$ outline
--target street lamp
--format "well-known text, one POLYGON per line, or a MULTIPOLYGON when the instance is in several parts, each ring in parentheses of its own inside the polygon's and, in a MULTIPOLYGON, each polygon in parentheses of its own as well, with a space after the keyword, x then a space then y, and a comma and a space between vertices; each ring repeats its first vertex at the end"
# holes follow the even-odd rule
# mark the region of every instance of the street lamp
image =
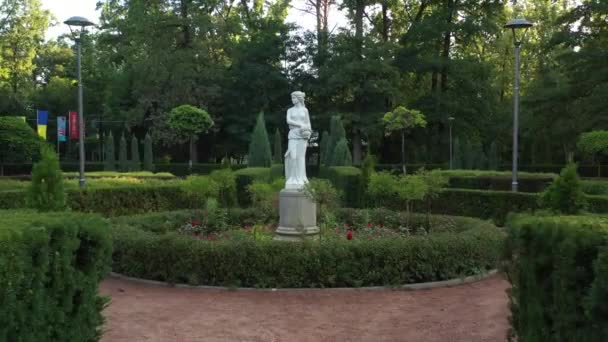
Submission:
POLYGON ((453 168, 453 149, 452 128, 452 124, 455 119, 453 116, 449 116, 448 118, 449 128, 449 169, 452 170, 453 168))
POLYGON ((519 94, 520 72, 520 53, 523 40, 529 28, 533 26, 533 24, 525 19, 521 18, 517 19, 514 19, 508 22, 504 27, 512 30, 515 52, 515 73, 513 103, 513 143, 512 166, 512 191, 517 193, 518 187, 518 180, 517 176, 518 166, 518 136, 519 114, 519 94))
POLYGON ((77 62, 78 84, 78 104, 79 108, 78 113, 79 137, 79 157, 80 161, 79 180, 79 184, 82 189, 85 185, 85 174, 84 176, 85 162, 84 135, 83 104, 83 90, 81 70, 81 39, 86 31, 86 27, 96 25, 83 17, 75 16, 63 22, 68 26, 77 45, 77 62))

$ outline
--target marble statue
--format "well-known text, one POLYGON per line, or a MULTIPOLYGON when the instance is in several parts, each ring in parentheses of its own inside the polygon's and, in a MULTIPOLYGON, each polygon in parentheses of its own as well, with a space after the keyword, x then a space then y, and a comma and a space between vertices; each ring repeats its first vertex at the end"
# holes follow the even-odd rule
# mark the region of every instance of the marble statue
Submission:
POLYGON ((289 128, 288 141, 288 148, 285 154, 285 175, 286 181, 285 188, 279 192, 279 224, 275 232, 274 240, 287 241, 301 241, 305 239, 314 239, 318 237, 319 229, 316 224, 316 204, 302 189, 308 181, 306 174, 306 149, 312 132, 308 110, 304 104, 305 94, 300 91, 295 91, 290 95, 294 106, 288 109, 286 119, 289 128))
POLYGON ((289 127, 288 140, 288 148, 285 157, 285 174, 286 182, 285 189, 301 189, 308 181, 306 174, 306 149, 312 132, 309 115, 308 111, 304 104, 305 97, 305 93, 300 91, 296 91, 291 94, 292 103, 295 105, 287 110, 286 120, 289 127))

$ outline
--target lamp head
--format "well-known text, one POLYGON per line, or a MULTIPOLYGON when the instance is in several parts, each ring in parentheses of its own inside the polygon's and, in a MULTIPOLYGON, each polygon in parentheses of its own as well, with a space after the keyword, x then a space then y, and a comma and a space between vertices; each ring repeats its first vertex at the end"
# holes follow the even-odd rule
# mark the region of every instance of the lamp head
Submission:
POLYGON ((506 24, 504 28, 512 30, 513 36, 514 41, 516 45, 520 45, 522 42, 529 28, 533 26, 533 24, 527 20, 523 18, 516 18, 518 19, 513 19, 506 24))
POLYGON ((87 19, 83 17, 77 16, 73 16, 68 19, 63 23, 69 26, 72 35, 78 35, 77 39, 78 39, 80 35, 84 32, 86 27, 93 26, 95 26, 95 24, 87 19), (77 29, 80 28, 80 30, 77 29))

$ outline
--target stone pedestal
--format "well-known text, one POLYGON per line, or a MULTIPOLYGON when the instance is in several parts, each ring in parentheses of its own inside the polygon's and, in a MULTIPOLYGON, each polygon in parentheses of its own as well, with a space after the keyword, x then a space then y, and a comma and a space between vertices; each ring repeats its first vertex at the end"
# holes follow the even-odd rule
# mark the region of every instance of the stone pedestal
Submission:
POLYGON ((279 201, 280 220, 279 225, 275 233, 274 240, 291 241, 301 241, 305 239, 314 238, 318 238, 319 229, 316 224, 316 204, 301 191, 293 189, 285 189, 280 192, 279 201))

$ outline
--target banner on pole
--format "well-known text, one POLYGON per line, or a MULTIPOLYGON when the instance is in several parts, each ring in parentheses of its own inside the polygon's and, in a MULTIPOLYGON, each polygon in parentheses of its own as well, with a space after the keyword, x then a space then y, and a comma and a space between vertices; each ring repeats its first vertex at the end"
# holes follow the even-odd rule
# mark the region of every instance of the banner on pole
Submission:
POLYGON ((37 110, 37 126, 38 134, 45 139, 46 139, 47 134, 48 116, 48 111, 37 110))
POLYGON ((58 117, 57 118, 57 138, 58 142, 66 142, 66 117, 64 116, 60 116, 58 117))
POLYGON ((70 136, 71 140, 78 140, 79 138, 79 130, 78 117, 78 113, 76 112, 69 112, 69 126, 70 136))

